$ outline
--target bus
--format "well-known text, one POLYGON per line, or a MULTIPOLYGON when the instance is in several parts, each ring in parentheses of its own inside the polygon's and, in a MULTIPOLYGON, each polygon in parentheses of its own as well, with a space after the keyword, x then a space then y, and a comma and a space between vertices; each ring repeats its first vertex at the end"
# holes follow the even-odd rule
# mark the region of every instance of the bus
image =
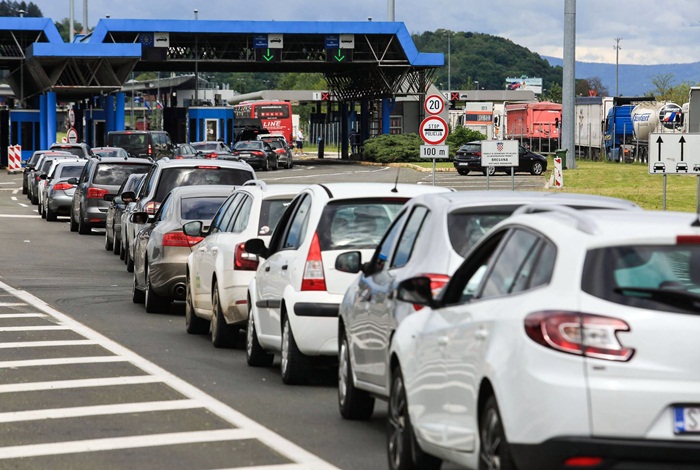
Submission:
POLYGON ((256 118, 261 120, 264 127, 271 133, 283 134, 288 143, 294 143, 293 134, 292 107, 290 103, 285 101, 270 101, 257 100, 253 101, 244 101, 233 106, 234 118, 234 126, 237 118, 256 118))

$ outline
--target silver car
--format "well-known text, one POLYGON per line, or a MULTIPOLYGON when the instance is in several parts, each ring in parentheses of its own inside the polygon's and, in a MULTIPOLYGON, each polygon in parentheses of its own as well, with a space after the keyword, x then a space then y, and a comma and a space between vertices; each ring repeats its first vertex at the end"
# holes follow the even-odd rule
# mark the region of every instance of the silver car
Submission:
MULTIPOLYGON (((151 223, 139 232, 134 241, 134 265, 133 302, 138 303, 145 303, 146 312, 154 313, 167 311, 172 300, 186 300, 186 272, 187 260, 193 246, 200 242, 203 237, 194 237, 186 235, 182 229, 183 224, 195 220, 200 221, 206 226, 210 225, 212 219, 234 188, 229 185, 195 185, 175 188, 167 195, 151 223)), ((133 212, 130 217, 131 221, 138 224, 148 223, 149 217, 148 212, 133 212)))
POLYGON ((56 161, 49 171, 43 191, 43 195, 40 199, 40 210, 42 217, 49 221, 56 221, 58 216, 69 215, 73 195, 75 190, 75 185, 68 183, 68 179, 79 176, 87 162, 85 159, 65 159, 56 161))
POLYGON ((421 275, 431 278, 431 287, 435 294, 446 284, 450 276, 460 265, 469 250, 488 230, 524 204, 565 205, 577 208, 603 208, 625 210, 641 210, 636 204, 621 199, 584 195, 559 193, 501 191, 465 191, 418 196, 409 201, 389 228, 371 258, 363 265, 359 252, 350 252, 336 262, 336 269, 360 273, 347 290, 339 309, 339 351, 338 402, 341 415, 347 419, 368 419, 373 413, 375 397, 386 399, 389 395, 389 352, 394 331, 402 320, 421 308, 412 304, 396 300, 395 294, 398 284, 405 279, 421 275))

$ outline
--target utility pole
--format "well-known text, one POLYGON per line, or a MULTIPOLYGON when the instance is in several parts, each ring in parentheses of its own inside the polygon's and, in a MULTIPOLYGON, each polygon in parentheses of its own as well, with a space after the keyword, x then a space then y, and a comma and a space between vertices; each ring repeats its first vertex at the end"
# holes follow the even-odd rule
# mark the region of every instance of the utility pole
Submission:
POLYGON ((388 21, 392 21, 391 22, 395 21, 395 0, 388 0, 387 3, 387 13, 388 21))
POLYGON ((73 42, 74 38, 74 0, 70 0, 69 7, 69 38, 71 43, 73 42))
POLYGON ((564 44, 563 47, 563 66, 562 121, 562 131, 560 135, 560 149, 567 149, 566 158, 566 169, 576 169, 575 152, 574 124, 575 122, 575 51, 576 33, 575 29, 576 15, 576 0, 565 0, 564 44))
POLYGON ((622 39, 618 37, 613 39, 617 42, 614 48, 616 52, 616 83, 615 96, 619 96, 619 50, 622 48, 618 45, 622 39))

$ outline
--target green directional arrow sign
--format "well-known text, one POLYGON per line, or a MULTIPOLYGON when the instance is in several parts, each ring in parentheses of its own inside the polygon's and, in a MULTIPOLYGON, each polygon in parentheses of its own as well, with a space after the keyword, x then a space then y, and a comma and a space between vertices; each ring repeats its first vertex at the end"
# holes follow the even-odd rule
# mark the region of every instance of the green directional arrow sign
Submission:
POLYGON ((275 56, 271 53, 269 48, 268 48, 265 55, 263 55, 263 59, 268 62, 272 60, 274 57, 275 56))
POLYGON ((339 48, 337 52, 337 53, 334 57, 334 58, 337 62, 341 62, 345 59, 345 55, 343 55, 341 50, 339 48))

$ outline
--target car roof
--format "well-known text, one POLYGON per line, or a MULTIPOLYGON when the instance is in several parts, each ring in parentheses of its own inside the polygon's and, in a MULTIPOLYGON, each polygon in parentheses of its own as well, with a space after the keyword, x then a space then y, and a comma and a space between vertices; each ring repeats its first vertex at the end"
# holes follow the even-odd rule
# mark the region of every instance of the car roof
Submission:
POLYGON ((211 196, 227 196, 237 187, 229 185, 193 185, 189 186, 185 186, 173 188, 171 191, 173 197, 185 197, 200 196, 204 197, 211 196))
POLYGON ((211 159, 171 159, 167 157, 157 160, 155 163, 160 166, 165 167, 186 167, 209 166, 215 166, 229 168, 236 168, 249 170, 254 174, 253 168, 247 163, 237 160, 211 159))
POLYGON ((236 191, 240 191, 247 192, 261 196, 263 199, 283 195, 297 194, 309 186, 306 184, 266 184, 261 180, 253 180, 262 184, 263 185, 255 184, 256 185, 249 184, 245 184, 236 188, 236 191))
POLYGON ((372 182, 359 185, 355 182, 351 183, 347 182, 316 184, 308 186, 308 190, 321 194, 325 194, 331 199, 352 199, 372 197, 411 198, 420 194, 448 192, 453 191, 451 188, 436 186, 409 184, 401 184, 372 182))
POLYGON ((126 157, 110 156, 104 157, 97 155, 92 157, 93 160, 103 162, 121 162, 136 163, 153 164, 153 162, 150 158, 144 157, 126 157))

